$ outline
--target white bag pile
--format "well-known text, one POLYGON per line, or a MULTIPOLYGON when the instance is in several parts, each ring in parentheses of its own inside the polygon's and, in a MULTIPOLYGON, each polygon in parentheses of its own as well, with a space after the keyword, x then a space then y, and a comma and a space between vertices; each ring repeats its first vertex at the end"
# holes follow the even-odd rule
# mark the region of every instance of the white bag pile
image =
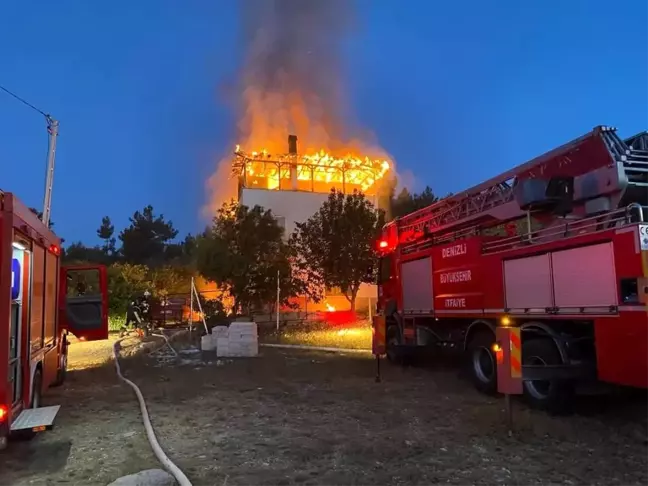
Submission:
POLYGON ((227 336, 218 337, 217 342, 216 349, 218 357, 254 357, 258 355, 258 344, 257 325, 253 322, 234 322, 229 325, 227 336))
POLYGON ((212 329, 212 333, 202 337, 201 346, 203 351, 212 351, 215 349, 218 357, 254 357, 258 355, 258 344, 257 325, 253 322, 233 322, 229 327, 223 326, 217 326, 212 329))

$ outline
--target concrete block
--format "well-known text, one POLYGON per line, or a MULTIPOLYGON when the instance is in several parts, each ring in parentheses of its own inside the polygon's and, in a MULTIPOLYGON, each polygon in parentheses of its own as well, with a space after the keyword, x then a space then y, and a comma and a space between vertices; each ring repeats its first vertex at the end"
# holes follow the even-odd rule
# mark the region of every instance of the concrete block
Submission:
POLYGON ((228 327, 226 326, 215 326, 212 330, 212 335, 219 337, 227 337, 228 335, 228 327))
POLYGON ((207 334, 201 337, 201 350, 204 351, 212 351, 216 349, 216 343, 211 334, 207 334))
POLYGON ((255 322, 233 322, 229 327, 229 333, 253 334, 257 334, 257 326, 255 322))

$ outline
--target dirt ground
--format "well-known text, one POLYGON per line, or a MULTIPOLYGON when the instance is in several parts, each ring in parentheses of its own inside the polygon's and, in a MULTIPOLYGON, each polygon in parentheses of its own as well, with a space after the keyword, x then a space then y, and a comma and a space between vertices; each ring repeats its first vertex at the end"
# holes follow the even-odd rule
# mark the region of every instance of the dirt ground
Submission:
MULTIPOLYGON (((307 484, 332 485, 409 484, 589 484, 624 485, 648 483, 648 430, 644 397, 615 396, 607 399, 583 400, 576 415, 557 419, 515 404, 515 433, 510 438, 504 425, 503 400, 479 395, 464 381, 458 379, 456 370, 438 367, 401 369, 383 366, 383 383, 374 383, 374 361, 362 355, 338 355, 262 348, 262 355, 255 359, 219 361, 212 357, 203 358, 210 364, 200 364, 198 353, 183 355, 181 363, 173 366, 149 357, 133 357, 121 360, 125 374, 142 388, 159 440, 169 456, 196 485, 278 485, 307 484)), ((13 443, 0 458, 0 483, 14 485, 44 485, 63 484, 104 485, 122 475, 159 466, 151 452, 140 419, 139 409, 131 389, 117 381, 112 363, 107 360, 112 343, 76 343, 71 358, 77 369, 69 374, 69 383, 47 396, 50 403, 63 405, 55 429, 30 442, 13 443)))

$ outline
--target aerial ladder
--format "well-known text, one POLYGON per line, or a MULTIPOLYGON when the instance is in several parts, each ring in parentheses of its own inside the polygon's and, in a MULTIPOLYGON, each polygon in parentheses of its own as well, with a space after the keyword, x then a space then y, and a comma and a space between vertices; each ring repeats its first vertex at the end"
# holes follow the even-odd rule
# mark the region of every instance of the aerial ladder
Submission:
POLYGON ((597 126, 590 132, 500 175, 462 192, 443 199, 432 205, 399 218, 395 224, 398 234, 398 242, 406 245, 432 235, 452 231, 493 225, 527 217, 540 206, 535 206, 534 201, 546 203, 549 190, 572 190, 576 214, 580 216, 592 215, 625 206, 628 201, 638 201, 643 205, 648 205, 648 132, 642 132, 624 141, 618 136, 614 127, 597 126), (559 181, 558 187, 549 183, 553 178, 559 181))

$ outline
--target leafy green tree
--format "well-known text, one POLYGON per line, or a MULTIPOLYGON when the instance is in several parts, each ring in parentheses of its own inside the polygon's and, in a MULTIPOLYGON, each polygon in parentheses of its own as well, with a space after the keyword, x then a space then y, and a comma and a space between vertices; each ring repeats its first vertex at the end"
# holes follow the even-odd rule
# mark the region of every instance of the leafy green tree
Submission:
POLYGON ((130 225, 119 233, 119 238, 122 244, 121 252, 125 262, 136 264, 145 264, 153 266, 162 264, 165 260, 165 252, 170 243, 178 234, 171 221, 166 221, 162 215, 156 216, 153 211, 153 207, 149 205, 141 211, 136 211, 130 219, 130 225))
POLYGON ((190 285, 192 274, 191 270, 187 267, 166 265, 166 266, 154 268, 150 270, 147 278, 150 283, 153 292, 156 297, 164 297, 175 294, 188 294, 190 291, 190 285))
POLYGON ((114 234, 115 229, 113 224, 108 216, 103 216, 101 225, 97 231, 97 235, 100 239, 104 241, 102 248, 107 257, 111 259, 115 257, 117 252, 116 249, 116 240, 114 234))
POLYGON ((384 213, 375 209, 362 193, 346 194, 333 190, 321 207, 313 216, 303 223, 296 223, 297 227, 291 238, 291 244, 298 254, 297 263, 302 272, 306 272, 316 282, 330 288, 340 288, 351 304, 351 309, 355 310, 356 297, 361 283, 373 283, 375 263, 377 258, 375 245, 384 222, 384 213))
POLYGON ((109 301, 110 313, 117 315, 121 315, 125 313, 129 302, 134 296, 142 293, 146 290, 150 290, 149 269, 143 265, 134 265, 126 263, 114 263, 108 267, 108 279, 109 301))
POLYGON ((184 266, 192 264, 194 255, 196 248, 196 238, 189 233, 182 242, 176 243, 171 243, 166 246, 165 253, 165 260, 166 262, 184 266))
POLYGON ((434 195, 432 189, 428 186, 420 193, 411 193, 405 188, 395 197, 392 199, 391 208, 391 216, 394 218, 401 217, 428 206, 438 201, 438 197, 434 195))
POLYGON ((257 206, 251 208, 232 202, 223 204, 212 224, 197 240, 196 253, 197 270, 207 279, 216 282, 219 286, 230 293, 234 300, 234 313, 250 313, 253 309, 272 303, 276 296, 277 272, 279 272, 283 300, 287 301, 298 288, 293 284, 290 260, 290 250, 283 238, 283 230, 271 212, 257 206))
MULTIPOLYGON (((31 212, 35 214, 40 219, 42 219, 43 213, 35 208, 31 207, 32 208, 29 208, 31 212)), ((54 223, 50 218, 49 225, 48 224, 50 230, 51 229, 54 227, 54 223)))
POLYGON ((93 247, 89 247, 80 242, 75 242, 62 249, 62 258, 65 263, 70 264, 82 264, 86 263, 97 264, 103 264, 107 263, 106 255, 103 249, 97 246, 93 247))

